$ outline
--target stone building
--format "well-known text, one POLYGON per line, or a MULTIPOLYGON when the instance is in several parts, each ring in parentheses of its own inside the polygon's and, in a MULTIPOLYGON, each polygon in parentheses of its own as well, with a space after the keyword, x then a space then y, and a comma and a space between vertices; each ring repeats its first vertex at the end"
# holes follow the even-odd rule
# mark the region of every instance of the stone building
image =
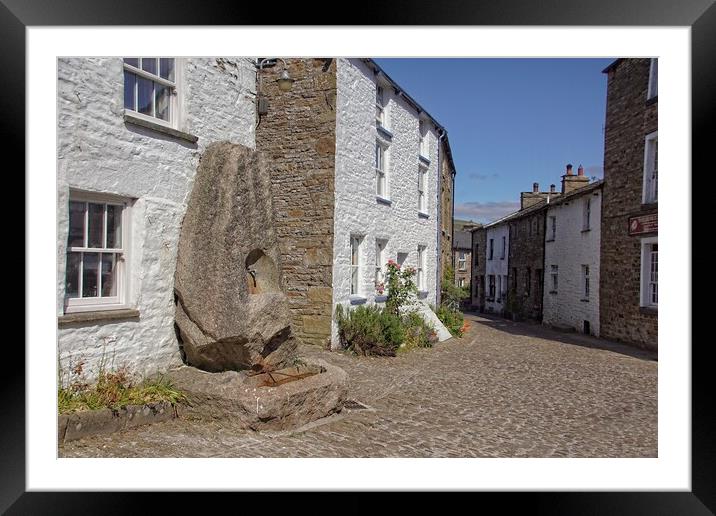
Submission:
MULTIPOLYGON (((388 258, 417 267, 422 300, 435 304, 439 288, 441 247, 452 240, 452 192, 455 169, 445 129, 370 59, 313 58, 263 61, 245 58, 71 58, 58 61, 58 314, 60 366, 66 370, 82 360, 95 375, 100 366, 126 366, 141 375, 182 363, 174 323, 174 282, 179 234, 201 155, 212 142, 229 142, 260 151, 266 158, 280 269, 280 287, 288 298, 292 332, 300 341, 327 346, 331 338, 336 303, 382 302, 376 287, 388 258), (290 91, 282 91, 276 78, 286 69, 293 81, 290 91), (440 204, 449 195, 450 207, 440 204)), ((248 188, 265 188, 257 183, 248 188)))
POLYGON ((126 366, 140 375, 182 363, 174 325, 173 285, 180 228, 200 156, 210 143, 224 140, 254 148, 256 68, 250 59, 96 58, 60 58, 58 62, 57 249, 57 300, 59 365, 63 375, 82 361, 88 376, 96 375, 100 367, 126 366))
POLYGON ((485 312, 486 294, 486 270, 487 256, 486 252, 487 236, 487 230, 482 226, 471 228, 472 253, 471 251, 472 260, 471 307, 473 310, 477 310, 481 312, 485 312))
POLYGON ((454 222, 454 234, 452 264, 454 272, 455 284, 458 286, 471 289, 472 247, 471 229, 481 225, 472 221, 456 220, 454 222))
POLYGON ((574 190, 550 203, 546 211, 546 230, 543 235, 544 243, 544 296, 543 323, 554 327, 571 329, 596 336, 600 336, 600 297, 599 293, 600 263, 601 208, 603 181, 598 181, 574 190))
POLYGON ((603 198, 602 202, 600 284, 600 336, 652 349, 658 348, 658 197, 657 180, 658 158, 658 59, 618 59, 604 70, 608 78, 605 134, 603 198))
MULTIPOLYGON (((449 143, 446 136, 440 140, 440 161, 439 165, 440 173, 440 192, 439 207, 440 231, 439 235, 440 243, 438 282, 440 285, 445 272, 445 267, 452 264, 453 256, 453 235, 454 231, 453 227, 454 217, 454 190, 456 170, 453 161, 449 143)), ((441 288, 438 288, 438 304, 440 301, 440 296, 441 288)))
POLYGON ((508 290, 509 258, 510 230, 507 216, 484 226, 485 238, 485 311, 491 313, 505 314, 506 298, 508 290))

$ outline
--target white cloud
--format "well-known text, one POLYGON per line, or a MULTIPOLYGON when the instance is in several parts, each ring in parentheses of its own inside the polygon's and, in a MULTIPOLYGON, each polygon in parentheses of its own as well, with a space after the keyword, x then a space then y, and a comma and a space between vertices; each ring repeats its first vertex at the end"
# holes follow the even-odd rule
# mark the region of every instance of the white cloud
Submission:
POLYGON ((499 201, 497 202, 472 202, 456 203, 455 208, 455 218, 462 219, 468 219, 483 223, 489 223, 506 215, 519 210, 520 203, 512 201, 499 201))

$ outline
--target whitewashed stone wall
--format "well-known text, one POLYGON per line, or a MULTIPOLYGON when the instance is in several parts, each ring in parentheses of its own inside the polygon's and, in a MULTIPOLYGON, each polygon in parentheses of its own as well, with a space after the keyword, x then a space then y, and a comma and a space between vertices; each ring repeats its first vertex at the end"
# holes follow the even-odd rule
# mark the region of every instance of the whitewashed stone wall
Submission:
POLYGON ((504 281, 509 272, 509 224, 505 223, 487 228, 486 234, 485 257, 486 270, 485 275, 485 307, 488 312, 500 313, 504 310, 505 300, 501 297, 500 288, 500 277, 502 277, 502 289, 505 293, 509 290, 504 281), (495 295, 494 299, 489 296, 490 275, 495 275, 495 295), (490 240, 494 239, 494 247, 493 258, 489 260, 490 240), (504 260, 502 257, 502 240, 505 236, 505 247, 504 260))
POLYGON ((144 375, 179 364, 180 359, 174 326, 173 281, 179 232, 200 155, 208 144, 222 139, 254 148, 255 109, 254 105, 256 74, 251 62, 244 58, 195 58, 176 60, 183 68, 180 90, 181 115, 178 129, 199 137, 196 144, 149 129, 125 123, 123 119, 123 66, 121 58, 70 58, 58 60, 58 186, 57 315, 63 315, 69 193, 70 189, 114 194, 134 199, 131 209, 131 252, 129 256, 130 283, 127 304, 140 311, 139 319, 75 324, 58 329, 59 364, 64 373, 82 359, 89 378, 95 375, 102 360, 110 367, 128 366, 133 373, 144 375))
POLYGON ((583 321, 589 321, 591 333, 599 337, 600 238, 602 189, 598 189, 572 199, 567 203, 559 202, 548 209, 545 247, 543 324, 573 327, 578 331, 583 331, 583 321), (583 231, 583 216, 584 202, 587 197, 591 199, 590 231, 583 231), (590 294, 587 301, 584 295, 582 265, 588 265, 590 269, 590 294), (558 287, 556 293, 551 293, 552 289, 551 265, 558 265, 558 287), (556 216, 556 238, 551 242, 550 216, 556 216))
MULTIPOLYGON (((426 174, 428 219, 418 215, 419 123, 417 111, 388 87, 383 88, 390 120, 388 126, 393 135, 389 143, 388 174, 390 205, 379 202, 376 197, 375 146, 378 135, 375 118, 376 76, 360 59, 339 59, 337 69, 337 91, 334 253, 333 280, 333 309, 338 303, 349 304, 351 276, 350 238, 352 234, 363 236, 360 252, 361 273, 359 294, 369 303, 375 302, 374 272, 376 239, 386 239, 385 260, 396 260, 398 253, 407 253, 406 265, 417 266, 417 250, 419 245, 425 245, 426 261, 425 277, 428 294, 425 302, 436 303, 438 163, 438 139, 436 127, 426 121, 430 164, 426 174)), ((333 323, 333 346, 337 345, 337 328, 333 323)))

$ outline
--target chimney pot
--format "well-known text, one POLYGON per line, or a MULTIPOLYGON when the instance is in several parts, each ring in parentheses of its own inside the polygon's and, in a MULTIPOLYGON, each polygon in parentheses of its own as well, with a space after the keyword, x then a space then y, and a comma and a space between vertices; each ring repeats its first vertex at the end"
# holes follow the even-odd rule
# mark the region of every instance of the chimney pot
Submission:
POLYGON ((539 191, 539 185, 536 181, 534 184, 533 182, 533 193, 538 193, 539 191))
POLYGON ((556 188, 555 184, 551 184, 550 187, 550 193, 554 193, 556 192, 556 188))
POLYGON ((572 164, 567 164, 566 167, 566 175, 572 175, 572 168, 573 168, 572 164))
POLYGON ((584 170, 581 164, 580 165, 578 168, 578 176, 583 176, 584 174, 584 170))

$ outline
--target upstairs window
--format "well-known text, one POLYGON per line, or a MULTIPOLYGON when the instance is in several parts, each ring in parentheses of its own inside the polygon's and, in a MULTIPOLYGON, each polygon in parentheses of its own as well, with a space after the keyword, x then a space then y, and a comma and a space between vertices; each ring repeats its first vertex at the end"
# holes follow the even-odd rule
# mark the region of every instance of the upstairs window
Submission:
POLYGON ((506 238, 504 235, 502 238, 502 246, 501 259, 505 259, 506 255, 506 238))
POLYGON ((489 260, 493 260, 494 250, 494 239, 490 239, 489 242, 489 260))
POLYGON ((383 198, 388 198, 387 169, 387 148, 383 146, 380 142, 376 141, 375 152, 376 191, 376 195, 383 198))
POLYGON ((479 244, 476 243, 474 247, 473 258, 473 267, 476 268, 479 266, 479 244))
POLYGON ((109 201, 102 197, 76 194, 70 196, 69 209, 69 227, 65 283, 65 312, 96 310, 104 310, 123 307, 127 274, 125 257, 128 236, 125 232, 128 203, 123 201, 109 201))
POLYGON ((460 251, 458 255, 458 270, 463 271, 467 270, 466 269, 466 254, 464 251, 460 251))
POLYGON ((549 219, 549 236, 548 240, 550 241, 555 240, 556 236, 556 216, 550 216, 549 219))
POLYGON ((174 125, 176 121, 176 95, 177 91, 176 70, 176 60, 172 58, 144 57, 124 58, 124 108, 141 117, 146 117, 167 125, 174 125))
POLYGON ((648 87, 647 100, 656 97, 658 94, 658 58, 652 58, 650 63, 649 82, 648 87))
POLYGON ((385 95, 384 88, 378 85, 376 88, 376 122, 377 126, 382 127, 387 129, 388 126, 387 121, 387 113, 385 99, 385 95))
POLYGON ((644 186, 643 193, 643 204, 654 203, 658 201, 658 189, 657 185, 658 173, 658 132, 654 132, 646 136, 645 143, 644 173, 643 182, 644 186))
POLYGON ((426 133, 425 123, 421 120, 419 123, 419 155, 425 158, 429 157, 428 141, 426 133))
POLYGON ((426 167, 419 165, 418 170, 418 212, 425 214, 427 213, 426 192, 426 177, 428 171, 426 167))
POLYGON ((585 231, 590 229, 591 205, 591 200, 589 196, 584 199, 583 210, 583 230, 585 231))

